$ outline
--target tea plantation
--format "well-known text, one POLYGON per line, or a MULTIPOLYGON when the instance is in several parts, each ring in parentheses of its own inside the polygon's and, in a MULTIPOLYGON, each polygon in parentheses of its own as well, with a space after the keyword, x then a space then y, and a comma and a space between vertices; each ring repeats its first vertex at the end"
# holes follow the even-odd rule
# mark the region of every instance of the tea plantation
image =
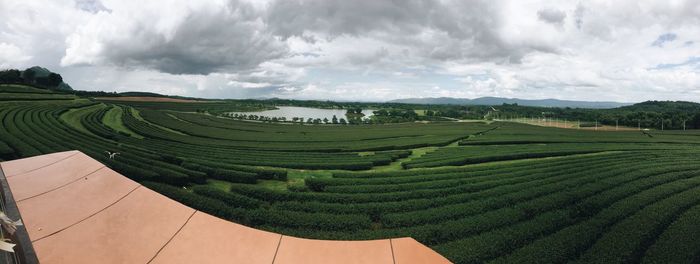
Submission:
POLYGON ((301 237, 356 240, 410 236, 458 263, 697 263, 700 259, 700 224, 700 131, 601 131, 549 128, 506 122, 434 122, 366 125, 323 125, 253 122, 220 117, 217 113, 249 109, 253 106, 222 101, 182 103, 98 100, 25 87, 0 85, 0 159, 7 160, 75 149, 79 150, 146 186, 185 204, 222 218, 258 228, 301 237), (106 152, 119 152, 113 159, 106 152))

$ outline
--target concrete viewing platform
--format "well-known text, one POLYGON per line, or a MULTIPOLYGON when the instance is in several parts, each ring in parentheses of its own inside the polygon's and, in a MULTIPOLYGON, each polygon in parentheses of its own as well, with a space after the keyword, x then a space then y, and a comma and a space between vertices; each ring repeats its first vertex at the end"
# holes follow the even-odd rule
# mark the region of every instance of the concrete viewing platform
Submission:
POLYGON ((446 258, 411 238, 398 238, 364 241, 340 241, 305 239, 259 230, 221 219, 176 202, 129 179, 79 151, 68 151, 0 163, 0 176, 5 186, 5 202, 14 204, 25 227, 18 229, 28 238, 24 244, 20 243, 23 251, 27 252, 28 263, 138 263, 302 263, 307 264, 324 263, 373 263, 402 264, 425 263, 450 263, 446 258))

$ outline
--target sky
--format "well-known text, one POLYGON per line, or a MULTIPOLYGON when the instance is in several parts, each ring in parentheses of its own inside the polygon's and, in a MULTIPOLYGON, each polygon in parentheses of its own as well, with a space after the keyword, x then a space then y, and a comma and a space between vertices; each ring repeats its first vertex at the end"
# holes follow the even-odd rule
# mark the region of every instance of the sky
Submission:
POLYGON ((281 98, 350 101, 379 101, 416 97, 450 97, 471 98, 490 96, 529 99, 549 98, 575 100, 633 102, 649 100, 680 100, 700 102, 700 0, 592 0, 588 1, 500 0, 210 0, 0 0, 0 68, 24 68, 39 65, 59 73, 75 90, 146 91, 166 94, 208 98, 281 98))

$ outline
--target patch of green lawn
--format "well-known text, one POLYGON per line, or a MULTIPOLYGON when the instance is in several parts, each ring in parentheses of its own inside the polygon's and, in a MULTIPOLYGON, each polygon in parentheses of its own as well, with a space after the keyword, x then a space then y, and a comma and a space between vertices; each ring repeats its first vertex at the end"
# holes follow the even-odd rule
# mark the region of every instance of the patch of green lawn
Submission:
POLYGON ((102 120, 103 124, 115 130, 116 131, 120 131, 129 134, 134 138, 143 139, 144 137, 135 133, 124 125, 122 119, 123 109, 119 107, 114 106, 106 112, 102 120))
POLYGON ((90 135, 96 136, 82 125, 81 120, 85 118, 85 116, 92 112, 99 110, 107 106, 103 104, 97 104, 85 107, 71 109, 61 115, 60 119, 68 125, 80 131, 90 135))

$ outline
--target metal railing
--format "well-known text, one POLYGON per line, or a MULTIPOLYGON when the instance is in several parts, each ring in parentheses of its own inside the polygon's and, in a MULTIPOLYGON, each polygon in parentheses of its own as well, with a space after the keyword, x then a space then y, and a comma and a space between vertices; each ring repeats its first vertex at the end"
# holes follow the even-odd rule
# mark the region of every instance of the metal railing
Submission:
MULTIPOLYGON (((4 228, 0 228, 0 237, 4 239, 8 239, 12 241, 11 243, 16 244, 14 247, 14 253, 4 251, 0 251, 0 264, 38 264, 39 262, 34 251, 30 238, 24 226, 17 226, 17 228, 13 235, 10 235, 4 228)), ((19 211, 11 192, 6 178, 0 166, 0 209, 11 219, 21 219, 19 211)))

